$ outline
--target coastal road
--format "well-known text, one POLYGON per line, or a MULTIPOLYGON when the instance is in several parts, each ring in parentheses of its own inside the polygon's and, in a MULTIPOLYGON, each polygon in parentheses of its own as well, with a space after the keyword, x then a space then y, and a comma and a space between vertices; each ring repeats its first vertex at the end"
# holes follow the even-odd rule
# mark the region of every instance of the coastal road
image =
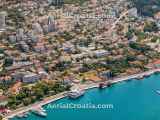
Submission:
POLYGON ((155 69, 141 73, 128 76, 120 78, 119 78, 112 80, 111 84, 112 83, 115 83, 125 81, 131 79, 140 78, 144 78, 142 77, 148 76, 156 72, 160 72, 160 69, 155 69))
POLYGON ((34 109, 38 108, 44 105, 48 104, 52 102, 60 99, 65 97, 65 95, 63 95, 67 92, 63 92, 63 93, 58 94, 44 99, 44 100, 31 105, 17 109, 18 110, 13 111, 5 116, 4 117, 5 119, 9 119, 12 118, 17 115, 22 113, 27 112, 34 109))
MULTIPOLYGON (((65 97, 65 95, 63 95, 67 92, 63 92, 63 93, 58 94, 44 99, 43 101, 35 103, 35 104, 30 105, 26 107, 23 107, 11 112, 5 116, 4 115, 5 119, 7 119, 11 118, 17 115, 22 113, 27 112, 34 109, 42 106, 55 101, 65 97)), ((150 75, 156 72, 160 72, 160 69, 152 69, 154 70, 150 70, 142 73, 132 75, 119 78, 114 78, 116 79, 111 80, 112 82, 110 83, 115 83, 119 82, 126 81, 129 79, 139 78, 150 75)), ((80 85, 81 88, 86 90, 87 89, 99 87, 99 83, 92 83, 90 84, 80 85)))

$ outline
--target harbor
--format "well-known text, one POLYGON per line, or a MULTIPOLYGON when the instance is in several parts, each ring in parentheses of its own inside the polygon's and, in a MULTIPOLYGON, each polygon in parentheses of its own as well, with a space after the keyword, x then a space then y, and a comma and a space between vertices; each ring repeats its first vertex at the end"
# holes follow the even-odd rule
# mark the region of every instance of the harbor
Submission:
POLYGON ((159 110, 160 112, 160 47, 160 0, 0 0, 1 11, 0 12, 0 78, 0 120, 67 120, 65 119, 75 120, 90 119, 95 120, 99 119, 112 120, 160 120, 159 110))
MULTIPOLYGON (((40 102, 36 103, 32 105, 30 105, 26 107, 20 108, 16 110, 11 112, 4 117, 7 119, 9 119, 15 117, 15 116, 25 112, 27 112, 33 109, 37 108, 37 106, 41 106, 41 107, 45 105, 61 99, 66 97, 66 93, 68 92, 65 92, 58 94, 47 98, 40 102)), ((126 77, 118 78, 111 80, 111 84, 114 84, 119 82, 126 81, 131 79, 135 79, 141 76, 146 76, 150 75, 154 73, 160 72, 160 69, 155 69, 153 70, 152 70, 138 74, 132 75, 126 77)), ((99 87, 99 83, 94 83, 92 84, 82 85, 78 85, 82 88, 84 89, 82 90, 89 90, 87 89, 97 88, 99 87)))
MULTIPOLYGON (((73 120, 76 118, 79 120, 84 119, 88 119, 97 120, 97 116, 101 116, 105 119, 115 120, 119 119, 123 119, 130 120, 134 119, 143 120, 141 119, 150 120, 155 120, 160 118, 159 113, 160 98, 159 94, 155 93, 157 92, 155 91, 160 89, 160 79, 159 81, 160 74, 154 74, 149 77, 145 78, 141 81, 137 80, 135 80, 127 82, 120 82, 106 89, 100 90, 96 88, 90 89, 86 91, 84 96, 74 100, 70 99, 66 97, 64 98, 49 104, 50 106, 61 104, 67 104, 71 103, 78 104, 84 104, 91 103, 95 105, 102 104, 113 104, 113 108, 111 109, 85 109, 87 110, 81 109, 59 109, 61 108, 55 109, 49 108, 47 104, 42 107, 46 110, 47 116, 46 118, 36 116, 36 115, 32 114, 28 116, 27 120, 46 120, 44 119, 50 120, 57 119, 61 120, 65 120, 68 116, 72 116, 69 120, 73 120), (84 111, 88 111, 89 112, 84 112, 84 111), (135 99, 132 98, 134 97, 135 99)), ((24 117, 22 120, 26 120, 24 117)), ((19 120, 17 119, 12 119, 15 120, 19 120)))

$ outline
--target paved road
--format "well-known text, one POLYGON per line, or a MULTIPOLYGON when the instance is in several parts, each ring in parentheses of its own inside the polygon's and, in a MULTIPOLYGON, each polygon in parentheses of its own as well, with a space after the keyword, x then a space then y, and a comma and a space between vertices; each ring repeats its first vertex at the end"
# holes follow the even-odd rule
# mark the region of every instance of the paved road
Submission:
MULTIPOLYGON (((26 112, 35 108, 45 105, 54 101, 62 98, 65 97, 65 92, 58 94, 44 99, 43 101, 35 103, 36 104, 28 105, 30 106, 20 108, 14 111, 13 111, 5 116, 4 116, 6 119, 11 118, 21 113, 26 112)), ((115 78, 114 81, 113 79, 111 83, 115 83, 128 80, 129 79, 131 79, 145 76, 146 75, 150 75, 156 72, 160 72, 160 69, 155 69, 145 72, 141 73, 128 76, 127 76, 120 78, 115 78)), ((81 87, 81 85, 79 86, 83 89, 87 89, 94 88, 99 86, 99 83, 92 83, 94 84, 82 85, 81 87)))
POLYGON ((116 26, 118 22, 120 22, 121 19, 128 14, 128 10, 124 12, 123 12, 117 20, 113 23, 111 29, 110 27, 109 31, 112 31, 116 26))

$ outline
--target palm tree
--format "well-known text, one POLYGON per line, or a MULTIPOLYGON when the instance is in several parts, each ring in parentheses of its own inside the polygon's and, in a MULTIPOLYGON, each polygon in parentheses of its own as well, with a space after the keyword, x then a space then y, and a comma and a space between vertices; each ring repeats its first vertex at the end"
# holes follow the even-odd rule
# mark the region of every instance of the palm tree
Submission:
POLYGON ((98 48, 99 42, 97 41, 95 41, 95 50, 99 49, 98 48))

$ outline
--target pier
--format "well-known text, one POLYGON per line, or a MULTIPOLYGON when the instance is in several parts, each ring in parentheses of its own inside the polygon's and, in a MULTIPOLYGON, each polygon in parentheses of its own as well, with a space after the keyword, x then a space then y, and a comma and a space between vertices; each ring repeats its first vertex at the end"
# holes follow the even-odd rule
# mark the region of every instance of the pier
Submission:
MULTIPOLYGON (((62 93, 46 98, 42 101, 28 106, 27 107, 23 107, 11 112, 5 116, 4 115, 4 120, 7 120, 14 117, 19 114, 21 114, 25 112, 27 112, 38 107, 41 107, 45 105, 55 101, 63 98, 66 97, 66 92, 62 92, 62 93)), ((119 82, 126 81, 130 79, 135 79, 139 77, 144 76, 142 77, 148 76, 157 72, 160 72, 160 69, 155 69, 141 73, 128 76, 120 78, 116 78, 112 80, 110 80, 111 84, 117 83, 119 82)), ((86 90, 94 88, 98 88, 99 87, 99 83, 91 83, 93 84, 83 85, 77 85, 79 86, 83 89, 86 90)))

